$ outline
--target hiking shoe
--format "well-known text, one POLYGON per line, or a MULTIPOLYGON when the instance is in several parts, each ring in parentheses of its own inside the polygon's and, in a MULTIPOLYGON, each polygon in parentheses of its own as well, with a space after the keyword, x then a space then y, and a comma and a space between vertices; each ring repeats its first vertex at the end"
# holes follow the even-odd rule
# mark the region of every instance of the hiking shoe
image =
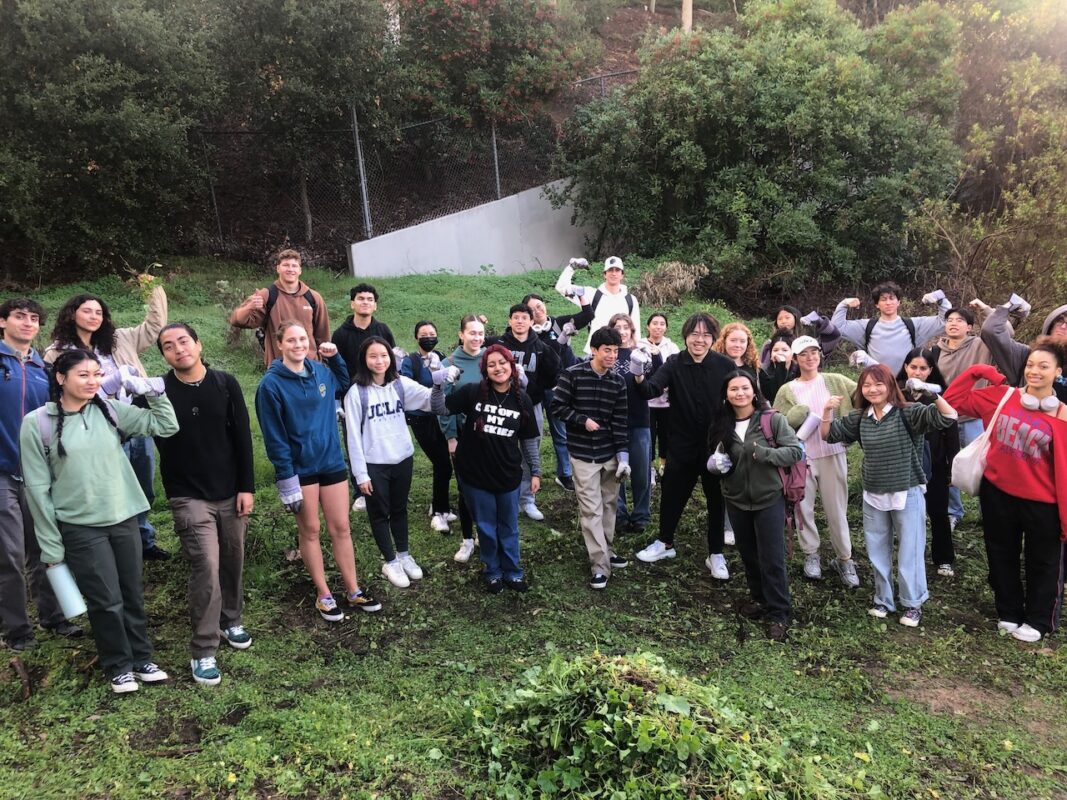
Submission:
POLYGON ((806 555, 804 563, 803 570, 804 577, 810 580, 822 580, 821 558, 816 552, 815 554, 806 555))
POLYGON ((555 483, 566 491, 571 492, 575 492, 575 486, 572 477, 568 475, 557 475, 555 479, 555 483))
POLYGON ((501 578, 488 579, 485 584, 487 592, 494 595, 499 594, 504 590, 504 584, 501 578))
POLYGON ((431 519, 430 526, 432 530, 444 534, 448 534, 450 531, 448 522, 444 514, 434 514, 431 519))
POLYGON ((523 578, 518 578, 516 579, 504 579, 503 581, 505 589, 521 593, 528 591, 529 585, 527 581, 523 578))
POLYGON ((169 675, 153 662, 146 662, 142 664, 134 666, 133 671, 134 677, 144 683, 154 683, 168 681, 169 675))
POLYGON ((920 608, 907 608, 898 620, 900 624, 909 627, 918 627, 920 623, 922 615, 922 612, 920 608))
POLYGON ((35 648, 37 644, 36 638, 32 635, 28 636, 7 640, 7 644, 10 649, 17 652, 21 652, 35 648))
POLYGON ((729 580, 730 576, 726 562, 723 554, 711 554, 705 561, 705 565, 709 570, 713 578, 723 581, 729 580))
POLYGON ((453 557, 454 561, 458 563, 467 563, 473 553, 475 545, 474 539, 463 539, 459 548, 453 557))
POLYGON ((1011 632, 1012 637, 1020 641, 1031 643, 1040 641, 1042 637, 1042 633, 1024 622, 1018 628, 1011 632))
POLYGON ((868 609, 868 614, 873 617, 880 619, 885 619, 888 615, 889 611, 888 607, 877 603, 868 609))
POLYGON ((170 559, 170 553, 156 545, 143 549, 142 557, 144 561, 154 560, 161 561, 165 561, 170 559))
POLYGON ((612 552, 609 557, 609 563, 612 569, 620 569, 628 567, 629 564, 628 560, 612 552))
POLYGON ((532 501, 523 506, 523 511, 531 520, 538 521, 544 521, 544 515, 532 501))
POLYGON ((221 637, 232 647, 239 650, 247 649, 252 645, 252 638, 243 625, 236 625, 220 630, 221 637))
POLYGON ((753 600, 749 600, 741 603, 737 608, 737 612, 746 619, 757 620, 762 618, 766 612, 763 605, 753 600))
POLYGON ((348 605, 352 608, 357 608, 363 612, 372 613, 380 611, 382 607, 381 602, 375 599, 363 590, 358 589, 347 595, 347 599, 348 605))
POLYGON ((446 522, 451 523, 457 521, 458 518, 456 514, 451 511, 447 511, 442 515, 445 519, 446 522))
POLYGON ((421 580, 423 577, 423 571, 421 568, 410 554, 405 554, 398 557, 401 567, 405 575, 411 580, 421 580))
POLYGON ((366 512, 366 498, 361 495, 355 499, 352 505, 352 511, 357 512, 366 512))
POLYGON ((730 546, 736 546, 736 539, 735 534, 733 530, 728 529, 724 531, 724 544, 730 546))
POLYGON ((1014 632, 1020 628, 1020 624, 1004 620, 999 620, 997 626, 998 630, 1007 632, 1009 634, 1014 632))
POLYGON ((589 586, 595 590, 600 590, 605 589, 608 583, 608 577, 601 573, 593 574, 589 586))
POLYGON ((856 569, 855 563, 853 559, 849 559, 846 561, 836 558, 831 561, 831 566, 838 574, 842 583, 849 588, 854 588, 858 587, 860 583, 856 569))
POLYGON ((327 595, 316 600, 316 607, 323 619, 329 622, 339 622, 343 620, 344 614, 338 606, 332 595, 327 595))
POLYGON ((84 635, 84 630, 79 626, 67 620, 63 620, 56 624, 49 626, 43 626, 44 629, 66 638, 78 638, 84 635))
POLYGON ((384 563, 381 569, 383 576, 392 584, 400 588, 406 588, 410 586, 410 581, 399 559, 393 561, 384 563))
POLYGON ((778 622, 770 622, 768 629, 768 638, 773 641, 778 642, 785 642, 788 636, 788 627, 786 624, 778 622))
POLYGON ((675 547, 667 545, 657 538, 647 547, 636 553, 636 558, 642 562, 653 563, 665 558, 674 558, 676 555, 675 547))
POLYGON ((948 563, 938 565, 937 570, 937 575, 945 577, 955 577, 954 569, 952 564, 946 564, 948 563))
POLYGON ((193 658, 190 662, 192 676, 195 682, 202 685, 213 686, 218 685, 221 681, 221 674, 217 667, 216 657, 205 657, 199 659, 193 658))
POLYGON ((110 680, 111 690, 115 693, 120 694, 138 691, 139 686, 132 672, 124 672, 114 677, 110 680))

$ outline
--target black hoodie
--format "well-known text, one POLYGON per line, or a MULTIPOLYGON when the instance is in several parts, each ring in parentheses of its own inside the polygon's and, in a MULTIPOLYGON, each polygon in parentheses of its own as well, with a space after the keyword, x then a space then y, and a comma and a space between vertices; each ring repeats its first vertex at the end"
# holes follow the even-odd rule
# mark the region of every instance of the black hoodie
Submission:
POLYGON ((348 368, 349 375, 355 376, 358 362, 359 351, 364 341, 371 336, 377 336, 386 340, 391 347, 395 347, 395 340, 391 331, 387 325, 373 318, 366 329, 360 328, 354 324, 354 316, 350 315, 332 334, 331 340, 337 347, 348 368))

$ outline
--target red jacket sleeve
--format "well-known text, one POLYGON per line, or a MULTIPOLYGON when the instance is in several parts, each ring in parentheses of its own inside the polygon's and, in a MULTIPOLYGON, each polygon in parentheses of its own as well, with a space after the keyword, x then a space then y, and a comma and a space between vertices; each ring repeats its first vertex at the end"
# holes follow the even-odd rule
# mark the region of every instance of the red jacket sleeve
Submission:
POLYGON ((986 364, 977 364, 966 369, 949 385, 944 394, 945 401, 961 415, 978 418, 987 426, 1004 393, 1006 379, 993 366, 986 364), (972 387, 980 380, 987 380, 992 385, 976 390, 972 387))

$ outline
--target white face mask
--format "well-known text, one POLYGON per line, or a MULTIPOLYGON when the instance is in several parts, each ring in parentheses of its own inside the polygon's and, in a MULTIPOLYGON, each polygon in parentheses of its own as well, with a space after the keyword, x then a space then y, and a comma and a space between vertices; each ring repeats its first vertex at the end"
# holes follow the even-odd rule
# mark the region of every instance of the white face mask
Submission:
POLYGON ((1029 410, 1041 410, 1047 412, 1053 412, 1057 410, 1060 405, 1060 401, 1054 394, 1040 399, 1023 391, 1020 396, 1020 402, 1023 407, 1029 410))

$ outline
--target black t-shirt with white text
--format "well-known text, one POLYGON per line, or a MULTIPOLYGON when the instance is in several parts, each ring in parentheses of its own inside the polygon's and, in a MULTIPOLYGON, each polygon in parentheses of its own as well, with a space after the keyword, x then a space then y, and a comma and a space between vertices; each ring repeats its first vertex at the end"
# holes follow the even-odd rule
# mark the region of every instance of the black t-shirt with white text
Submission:
POLYGON ((536 438, 538 434, 532 403, 526 392, 513 390, 502 394, 489 387, 485 401, 481 399, 482 386, 480 382, 460 387, 445 399, 450 414, 466 414, 464 425, 458 441, 455 457, 455 468, 459 478, 474 487, 492 493, 510 492, 518 488, 522 477, 522 454, 520 440, 536 438))

